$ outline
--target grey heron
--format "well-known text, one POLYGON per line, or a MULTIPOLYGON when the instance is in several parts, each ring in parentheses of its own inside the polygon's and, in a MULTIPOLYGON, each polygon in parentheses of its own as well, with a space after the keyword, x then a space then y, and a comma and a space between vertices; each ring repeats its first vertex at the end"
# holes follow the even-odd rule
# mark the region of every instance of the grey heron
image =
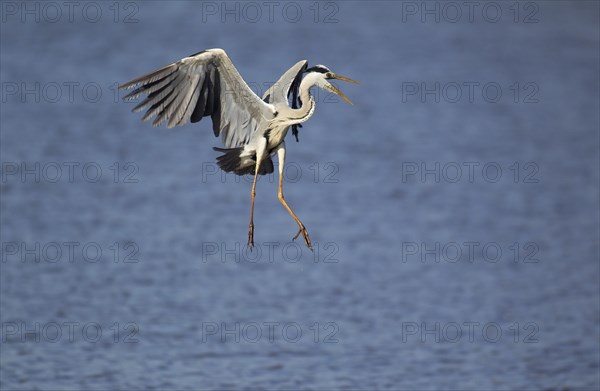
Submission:
POLYGON ((337 75, 321 64, 309 69, 307 60, 299 61, 283 74, 277 82, 265 92, 262 98, 258 97, 244 81, 223 49, 210 49, 189 56, 171 64, 121 85, 120 89, 134 89, 123 98, 127 101, 135 99, 142 95, 147 96, 131 110, 137 112, 146 109, 142 121, 154 117, 153 125, 158 126, 164 122, 168 128, 200 121, 204 117, 211 116, 215 137, 221 136, 225 148, 212 148, 223 153, 216 159, 221 170, 239 175, 254 174, 251 192, 251 205, 248 244, 251 250, 254 245, 254 203, 258 176, 272 173, 274 168, 271 156, 277 154, 279 176, 278 199, 298 225, 299 229, 293 240, 302 234, 307 247, 312 250, 312 245, 306 228, 285 200, 282 187, 286 150, 284 139, 290 127, 297 139, 297 128, 314 114, 315 100, 309 91, 314 86, 333 92, 351 104, 350 100, 327 80, 334 79, 360 84, 354 80, 337 75))

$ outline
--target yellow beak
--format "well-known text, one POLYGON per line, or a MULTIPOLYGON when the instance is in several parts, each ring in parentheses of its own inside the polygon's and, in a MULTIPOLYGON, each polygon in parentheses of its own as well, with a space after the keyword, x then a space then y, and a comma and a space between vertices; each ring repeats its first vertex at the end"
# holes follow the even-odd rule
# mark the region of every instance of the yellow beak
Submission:
POLYGON ((348 82, 354 83, 358 85, 362 85, 361 83, 355 80, 345 77, 336 74, 332 76, 334 77, 332 78, 348 82))
MULTIPOLYGON (((338 95, 347 102, 352 105, 354 104, 338 89, 334 86, 330 84, 331 91, 338 95)), ((353 83, 360 85, 362 84, 358 82, 358 81, 338 75, 335 74, 331 77, 334 79, 340 80, 353 83)))
POLYGON ((338 95, 347 102, 352 105, 354 104, 341 92, 341 91, 331 84, 327 87, 334 93, 338 95))

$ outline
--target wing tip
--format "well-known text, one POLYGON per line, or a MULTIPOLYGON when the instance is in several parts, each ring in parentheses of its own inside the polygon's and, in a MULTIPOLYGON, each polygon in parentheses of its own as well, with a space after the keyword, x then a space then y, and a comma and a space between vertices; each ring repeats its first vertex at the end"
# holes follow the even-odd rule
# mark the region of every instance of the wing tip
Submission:
POLYGON ((146 74, 130 81, 122 84, 117 88, 120 90, 126 89, 124 90, 130 89, 138 85, 143 85, 154 81, 160 77, 165 77, 171 74, 174 70, 168 73, 165 73, 173 68, 177 69, 177 63, 172 63, 159 69, 146 74))

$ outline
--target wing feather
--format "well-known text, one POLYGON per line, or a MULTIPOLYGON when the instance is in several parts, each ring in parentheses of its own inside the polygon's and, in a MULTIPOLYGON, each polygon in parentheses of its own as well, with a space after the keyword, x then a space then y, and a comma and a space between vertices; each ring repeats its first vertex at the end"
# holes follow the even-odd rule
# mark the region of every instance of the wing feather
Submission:
POLYGON ((186 110, 192 96, 197 83, 195 82, 196 76, 186 76, 184 82, 186 85, 185 87, 173 102, 172 111, 169 115, 169 120, 167 126, 168 128, 172 128, 178 124, 181 120, 182 112, 186 110))
POLYGON ((138 98, 142 94, 148 94, 149 96, 158 92, 165 89, 164 88, 178 75, 174 72, 165 77, 149 83, 138 88, 134 90, 127 95, 122 99, 129 101, 138 98))
POLYGON ((208 95, 208 90, 210 82, 208 78, 205 78, 202 83, 199 96, 196 105, 193 110, 191 117, 191 122, 194 123, 200 121, 204 114, 206 106, 208 95))
POLYGON ((181 111, 177 125, 183 125, 190 121, 192 113, 194 109, 192 102, 197 102, 201 87, 200 85, 201 77, 196 77, 194 87, 189 96, 187 101, 187 105, 185 109, 181 111))
POLYGON ((277 103, 282 104, 288 103, 288 99, 293 82, 298 78, 301 78, 302 74, 307 68, 308 64, 308 60, 301 60, 285 72, 276 83, 271 86, 263 95, 263 100, 268 103, 277 104, 277 103))
POLYGON ((210 79, 208 79, 207 92, 207 100, 205 108, 205 115, 212 115, 214 111, 215 103, 218 96, 220 100, 220 88, 219 77, 215 75, 216 69, 211 71, 212 74, 210 79))
POLYGON ((120 89, 135 89, 125 96, 124 100, 131 100, 145 94, 147 96, 132 111, 146 111, 142 119, 145 121, 155 116, 153 125, 157 126, 166 121, 167 129, 191 122, 197 122, 208 115, 212 118, 214 135, 221 136, 224 144, 229 148, 239 147, 249 142, 256 132, 266 130, 265 124, 274 116, 275 110, 272 105, 261 100, 244 81, 223 49, 210 49, 189 57, 184 58, 177 62, 121 85, 120 89))
MULTIPOLYGON (((169 110, 173 101, 177 98, 178 94, 178 88, 183 82, 186 76, 179 75, 173 82, 166 87, 168 91, 166 95, 163 99, 154 101, 156 106, 154 110, 150 113, 147 111, 143 118, 146 120, 155 114, 156 114, 156 118, 152 125, 157 126, 161 124, 166 118, 170 112, 169 110)), ((144 109, 141 107, 136 109, 139 110, 144 109)))

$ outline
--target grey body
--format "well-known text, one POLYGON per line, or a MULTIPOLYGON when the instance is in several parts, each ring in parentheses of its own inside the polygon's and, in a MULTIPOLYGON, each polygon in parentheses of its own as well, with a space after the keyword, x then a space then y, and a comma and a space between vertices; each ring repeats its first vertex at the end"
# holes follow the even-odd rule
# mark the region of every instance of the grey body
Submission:
POLYGON ((307 60, 300 61, 293 66, 260 98, 248 87, 227 55, 222 49, 210 49, 191 56, 122 85, 121 89, 136 88, 124 98, 128 101, 143 95, 148 96, 132 110, 137 112, 146 109, 143 121, 155 117, 154 127, 166 122, 168 128, 200 121, 203 117, 212 116, 214 136, 220 136, 225 147, 214 149, 226 153, 217 159, 222 169, 239 174, 253 174, 257 160, 265 161, 266 165, 258 174, 265 174, 274 171, 271 157, 283 143, 290 126, 308 120, 314 112, 314 100, 307 92, 314 85, 319 85, 319 77, 305 77, 299 87, 301 99, 307 103, 296 109, 289 106, 288 96, 293 83, 307 67, 307 60))
POLYGON ((215 136, 221 136, 225 148, 213 148, 224 153, 216 159, 221 169, 241 175, 254 174, 254 180, 251 192, 251 209, 248 239, 248 247, 253 247, 255 189, 258 175, 275 171, 271 155, 277 154, 279 165, 279 178, 278 199, 298 224, 299 230, 294 239, 302 234, 307 246, 312 250, 311 242, 307 230, 286 202, 283 195, 282 182, 286 151, 284 140, 291 126, 296 133, 298 126, 313 115, 316 103, 308 91, 314 86, 330 90, 351 103, 339 90, 329 83, 326 79, 338 79, 357 83, 352 80, 332 73, 328 68, 318 65, 307 70, 307 61, 300 61, 283 74, 281 78, 260 99, 245 83, 229 58, 222 49, 210 49, 182 59, 177 62, 124 84, 120 88, 125 89, 136 88, 124 98, 133 99, 141 95, 147 95, 132 111, 146 110, 143 121, 155 116, 153 125, 157 126, 164 122, 170 128, 190 122, 197 122, 207 115, 211 117, 215 136), (292 92, 292 108, 288 100, 292 92))

